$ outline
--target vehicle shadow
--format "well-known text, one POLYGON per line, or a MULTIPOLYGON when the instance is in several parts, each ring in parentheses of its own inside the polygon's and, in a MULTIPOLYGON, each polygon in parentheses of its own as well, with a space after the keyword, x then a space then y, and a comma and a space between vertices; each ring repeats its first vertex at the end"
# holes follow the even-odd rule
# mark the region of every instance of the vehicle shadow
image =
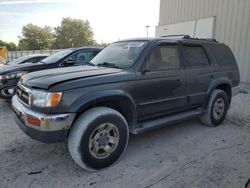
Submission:
POLYGON ((32 182, 38 185, 42 185, 46 187, 51 186, 71 187, 77 184, 84 185, 96 184, 107 181, 112 182, 111 185, 115 182, 130 181, 131 184, 137 184, 138 176, 142 178, 148 175, 151 170, 161 168, 163 164, 170 167, 179 163, 185 156, 187 152, 193 152, 189 146, 201 141, 208 130, 212 129, 204 126, 196 120, 191 120, 184 123, 172 125, 145 133, 138 135, 134 135, 130 134, 130 140, 126 151, 121 159, 116 164, 109 168, 94 173, 90 173, 83 170, 72 160, 68 151, 66 142, 53 144, 46 144, 31 139, 19 130, 12 118, 8 124, 12 125, 11 131, 18 135, 6 144, 1 143, 0 156, 0 173, 3 180, 0 184, 0 187, 6 187, 10 184, 13 188, 20 184, 24 187, 29 186, 32 182))

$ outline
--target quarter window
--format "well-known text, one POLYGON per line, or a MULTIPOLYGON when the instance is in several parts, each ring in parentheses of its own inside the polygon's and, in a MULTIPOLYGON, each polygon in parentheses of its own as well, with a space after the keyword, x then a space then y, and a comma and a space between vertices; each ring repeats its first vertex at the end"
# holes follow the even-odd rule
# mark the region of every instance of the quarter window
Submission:
POLYGON ((209 47, 215 57, 216 60, 218 64, 223 66, 224 65, 231 65, 235 63, 235 59, 231 51, 228 47, 224 45, 217 44, 215 45, 210 45, 210 47, 209 47))
POLYGON ((179 61, 178 50, 177 46, 161 45, 154 49, 147 62, 147 66, 146 64, 147 69, 152 70, 158 70, 171 69, 175 69, 179 67, 179 61))
POLYGON ((198 67, 209 66, 209 61, 205 53, 203 48, 199 46, 183 46, 183 52, 184 62, 186 67, 198 67))

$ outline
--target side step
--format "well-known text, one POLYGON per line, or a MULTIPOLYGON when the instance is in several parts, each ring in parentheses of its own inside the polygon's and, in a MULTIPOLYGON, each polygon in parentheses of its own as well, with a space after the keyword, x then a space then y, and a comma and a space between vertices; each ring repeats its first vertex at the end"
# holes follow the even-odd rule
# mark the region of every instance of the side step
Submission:
POLYGON ((136 129, 129 131, 133 134, 137 134, 149 131, 155 129, 167 126, 168 125, 174 124, 193 117, 196 117, 204 113, 204 110, 198 109, 194 110, 181 113, 176 114, 158 119, 153 120, 145 122, 138 124, 136 129))

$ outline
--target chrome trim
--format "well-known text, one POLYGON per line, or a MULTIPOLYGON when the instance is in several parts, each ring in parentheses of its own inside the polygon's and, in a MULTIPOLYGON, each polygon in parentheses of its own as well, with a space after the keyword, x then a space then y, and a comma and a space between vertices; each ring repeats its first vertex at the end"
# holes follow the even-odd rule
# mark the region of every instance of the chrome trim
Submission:
POLYGON ((232 87, 232 97, 233 97, 239 94, 240 90, 240 86, 234 86, 236 87, 232 87))
POLYGON ((18 82, 18 86, 26 92, 29 93, 31 93, 31 89, 30 89, 23 85, 19 83, 18 82))
POLYGON ((57 114, 53 115, 36 112, 31 109, 27 107, 19 101, 19 100, 16 94, 12 99, 12 105, 13 109, 18 116, 20 120, 24 123, 25 126, 41 131, 46 132, 53 131, 68 130, 71 126, 74 120, 76 114, 72 113, 64 114, 57 114), (36 126, 32 125, 27 122, 27 118, 28 116, 32 116, 41 120, 41 124, 40 126, 36 126))
POLYGON ((17 86, 17 92, 19 95, 18 96, 19 101, 26 106, 30 107, 31 105, 31 89, 28 88, 21 84, 20 85, 20 81, 17 86), (28 100, 29 104, 27 104, 23 101, 21 100, 20 95, 28 100), (26 98, 22 93, 22 89, 23 91, 25 91, 28 95, 26 98), (20 93, 19 93, 18 88, 20 88, 21 89, 20 93))

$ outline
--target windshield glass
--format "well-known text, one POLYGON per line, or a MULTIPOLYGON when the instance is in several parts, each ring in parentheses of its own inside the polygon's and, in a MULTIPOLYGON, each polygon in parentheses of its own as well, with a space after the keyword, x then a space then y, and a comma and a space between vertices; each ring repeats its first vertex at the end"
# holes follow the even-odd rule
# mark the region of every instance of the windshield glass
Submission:
POLYGON ((31 57, 27 56, 23 56, 25 57, 21 57, 14 60, 8 63, 9 64, 19 64, 25 61, 31 57))
POLYGON ((57 62, 57 61, 66 56, 70 54, 73 50, 71 49, 65 49, 67 50, 63 50, 49 56, 41 61, 42 62, 46 64, 49 64, 57 62))
POLYGON ((145 41, 128 41, 124 42, 117 42, 110 45, 104 49, 93 59, 91 61, 92 64, 102 66, 106 66, 113 65, 113 67, 122 68, 127 68, 132 66, 135 62, 139 56, 141 52, 145 46, 147 42, 145 41))

